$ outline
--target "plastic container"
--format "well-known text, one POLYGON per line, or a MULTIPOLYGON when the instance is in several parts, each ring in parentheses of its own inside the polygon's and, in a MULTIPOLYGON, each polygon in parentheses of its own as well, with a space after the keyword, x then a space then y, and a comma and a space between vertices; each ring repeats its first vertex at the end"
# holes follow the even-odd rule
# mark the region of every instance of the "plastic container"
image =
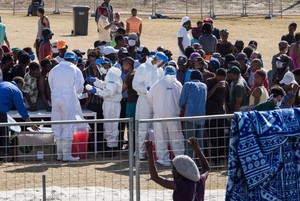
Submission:
POLYGON ((88 141, 89 135, 89 131, 88 127, 82 127, 80 128, 76 128, 74 134, 73 133, 72 151, 72 156, 74 157, 78 157, 81 159, 85 159, 87 156, 88 141))
POLYGON ((74 5, 73 8, 74 27, 74 35, 88 35, 88 16, 90 7, 89 6, 79 5, 74 5))

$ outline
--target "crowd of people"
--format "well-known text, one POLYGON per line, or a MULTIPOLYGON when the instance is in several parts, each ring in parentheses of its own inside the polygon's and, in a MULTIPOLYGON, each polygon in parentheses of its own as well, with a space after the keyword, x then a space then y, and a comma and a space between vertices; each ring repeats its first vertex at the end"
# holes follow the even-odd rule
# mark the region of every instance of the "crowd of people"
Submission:
MULTIPOLYGON (((293 107, 299 105, 300 63, 300 33, 295 33, 298 24, 293 22, 288 26, 289 33, 278 40, 278 52, 272 57, 272 69, 267 71, 257 42, 253 39, 248 44, 238 39, 234 44, 229 41, 229 30, 225 29, 220 30, 213 26, 213 19, 209 18, 197 22, 197 27, 192 27, 190 17, 182 17, 177 37, 179 59, 173 60, 171 51, 161 45, 151 52, 141 41, 142 21, 137 15, 137 9, 133 8, 131 17, 126 20, 126 24, 120 21, 120 15, 113 12, 113 7, 106 0, 97 9, 95 19, 97 23, 99 38, 87 52, 87 59, 82 58, 85 53, 77 49, 70 51, 65 40, 50 41, 55 33, 51 32, 49 19, 44 15, 44 8, 38 8, 37 13, 39 17, 37 37, 34 46, 36 53, 30 47, 20 48, 11 48, 5 32, 5 25, 0 23, 0 89, 1 93, 0 106, 1 122, 6 121, 4 117, 10 108, 1 91, 8 87, 9 81, 16 92, 18 87, 23 94, 27 110, 32 111, 45 109, 52 112, 52 120, 75 120, 82 115, 81 108, 85 107, 97 113, 97 119, 128 118, 142 119, 182 117, 227 114, 239 111, 259 110, 259 111, 293 107)), ((157 156, 157 163, 164 166, 170 166, 168 147, 169 143, 175 158, 184 154, 193 157, 193 151, 187 142, 192 136, 198 139, 200 148, 212 146, 212 156, 224 155, 218 147, 225 146, 224 138, 226 134, 223 128, 226 122, 219 120, 206 121, 202 120, 192 120, 183 122, 157 122, 152 125, 148 123, 140 124, 138 148, 140 161, 146 159, 150 145, 145 143, 153 127, 157 156), (204 136, 210 136, 212 140, 205 140, 204 136), (204 127, 208 129, 204 135, 204 127)), ((125 144, 124 135, 124 124, 113 122, 98 123, 98 140, 106 143, 97 143, 97 150, 106 150, 105 156, 116 156, 116 151, 125 144)), ((53 126, 58 148, 58 160, 75 161, 80 160, 70 155, 71 144, 74 126, 53 126)), ((23 118, 29 121, 28 112, 20 104, 20 92, 17 99, 13 94, 9 99, 21 113, 23 118)), ((1 145, 6 145, 2 140, 1 145)))

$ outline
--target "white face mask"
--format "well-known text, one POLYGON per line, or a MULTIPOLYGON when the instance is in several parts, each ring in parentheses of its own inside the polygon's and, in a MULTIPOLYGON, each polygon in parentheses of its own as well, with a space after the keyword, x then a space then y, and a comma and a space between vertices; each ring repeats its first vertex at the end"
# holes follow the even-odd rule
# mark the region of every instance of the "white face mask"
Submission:
POLYGON ((128 41, 128 45, 131 46, 135 46, 136 45, 136 41, 131 39, 129 40, 128 41))
POLYGON ((282 99, 281 101, 276 100, 277 102, 276 101, 276 106, 280 107, 282 103, 282 99))
POLYGON ((100 67, 100 72, 105 75, 105 73, 106 75, 108 70, 103 67, 100 67))
POLYGON ((283 62, 279 61, 276 61, 276 64, 277 68, 280 68, 278 69, 283 68, 283 62))

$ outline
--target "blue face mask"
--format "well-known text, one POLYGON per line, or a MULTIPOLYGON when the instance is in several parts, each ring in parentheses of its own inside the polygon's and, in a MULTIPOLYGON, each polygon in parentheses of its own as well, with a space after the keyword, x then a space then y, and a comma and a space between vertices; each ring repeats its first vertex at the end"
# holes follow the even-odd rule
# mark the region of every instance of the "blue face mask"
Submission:
POLYGON ((35 60, 35 56, 36 55, 32 54, 30 55, 29 56, 31 61, 34 61, 35 60))
POLYGON ((142 55, 140 54, 136 54, 135 57, 135 59, 139 60, 142 59, 142 55))

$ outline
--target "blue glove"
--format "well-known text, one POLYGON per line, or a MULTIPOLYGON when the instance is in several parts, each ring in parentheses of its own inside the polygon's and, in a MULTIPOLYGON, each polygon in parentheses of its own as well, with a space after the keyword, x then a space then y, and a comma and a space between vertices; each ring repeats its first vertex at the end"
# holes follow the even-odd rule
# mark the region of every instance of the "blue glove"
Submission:
POLYGON ((84 80, 87 82, 92 82, 92 83, 96 81, 96 77, 88 77, 84 80))
POLYGON ((96 87, 92 86, 88 84, 89 85, 85 85, 87 86, 85 87, 87 91, 89 91, 91 93, 96 94, 97 92, 97 91, 96 87))
POLYGON ((151 90, 150 89, 150 87, 147 87, 147 91, 151 90))

